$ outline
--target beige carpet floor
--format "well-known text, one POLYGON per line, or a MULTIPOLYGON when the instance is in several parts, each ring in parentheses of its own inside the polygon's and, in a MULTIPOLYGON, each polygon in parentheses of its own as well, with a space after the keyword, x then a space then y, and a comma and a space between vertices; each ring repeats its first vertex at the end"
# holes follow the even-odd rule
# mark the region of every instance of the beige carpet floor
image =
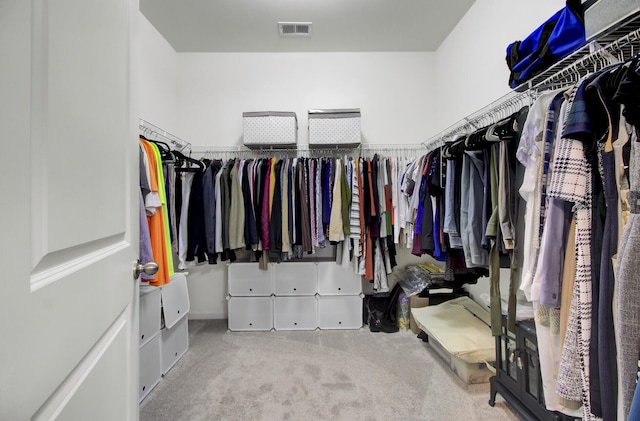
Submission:
POLYGON ((189 321, 190 349, 140 405, 140 421, 259 420, 466 420, 519 420, 499 396, 495 407, 488 406, 489 384, 465 385, 429 347, 408 330, 390 334, 369 332, 368 327, 355 331, 261 332, 228 332, 225 320, 210 321, 189 321))

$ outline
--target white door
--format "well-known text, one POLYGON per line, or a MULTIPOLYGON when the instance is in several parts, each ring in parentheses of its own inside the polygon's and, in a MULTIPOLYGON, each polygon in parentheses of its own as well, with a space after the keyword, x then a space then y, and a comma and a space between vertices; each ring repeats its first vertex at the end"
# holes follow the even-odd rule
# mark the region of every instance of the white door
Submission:
POLYGON ((137 352, 135 283, 131 271, 138 250, 136 113, 132 105, 132 31, 137 13, 137 0, 0 0, 0 420, 128 420, 137 418, 137 352))

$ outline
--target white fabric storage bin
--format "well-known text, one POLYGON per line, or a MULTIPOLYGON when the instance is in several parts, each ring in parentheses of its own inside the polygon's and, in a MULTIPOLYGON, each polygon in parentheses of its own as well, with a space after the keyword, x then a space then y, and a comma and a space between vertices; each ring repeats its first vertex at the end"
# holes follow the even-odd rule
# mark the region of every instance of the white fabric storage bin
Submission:
POLYGON ((245 146, 252 148, 267 148, 271 146, 280 147, 296 147, 297 143, 297 133, 298 129, 297 120, 297 115, 293 112, 278 112, 269 111, 265 112, 243 112, 243 141, 245 146))
POLYGON ((360 109, 335 109, 331 110, 308 110, 309 145, 312 146, 358 146, 361 142, 361 116, 360 109))
POLYGON ((161 286, 162 307, 164 326, 170 328, 180 320, 185 315, 190 311, 190 303, 188 293, 186 276, 182 273, 176 273, 171 279, 169 284, 161 286))
POLYGON ((139 401, 141 402, 160 381, 162 373, 161 365, 160 342, 160 334, 158 333, 148 341, 145 345, 140 348, 139 357, 140 361, 139 362, 139 401))
POLYGON ((189 342, 188 331, 188 318, 186 314, 171 328, 162 328, 160 335, 160 339, 162 374, 165 375, 173 366, 187 351, 189 342))
POLYGON ((273 327, 273 301, 272 297, 229 297, 228 304, 228 328, 232 331, 260 331, 271 330, 273 327))
POLYGON ((284 263, 274 265, 274 294, 277 296, 304 296, 315 295, 318 289, 317 280, 317 265, 314 263, 301 262, 299 263, 284 263))
POLYGON ((362 310, 363 300, 361 296, 318 296, 318 307, 319 327, 322 329, 358 329, 362 327, 362 310))
POLYGON ((142 346, 154 337, 161 330, 161 291, 159 287, 145 286, 140 286, 140 305, 139 312, 140 316, 139 323, 139 330, 140 346, 142 346))
POLYGON ((318 317, 317 300, 315 296, 305 297, 275 297, 274 302, 274 326, 276 330, 315 330, 318 326, 318 317))
POLYGON ((272 265, 269 265, 267 270, 263 270, 259 268, 258 264, 254 263, 233 263, 229 266, 228 273, 228 293, 232 296, 270 296, 273 291, 272 279, 273 269, 272 265))
MULTIPOLYGON (((626 20, 635 18, 640 12, 640 0, 598 0, 585 9, 584 14, 585 32, 587 41, 591 41, 601 35, 603 35, 612 28, 616 27, 618 24, 626 20)), ((583 6, 588 1, 582 0, 583 6)))
POLYGON ((437 305, 420 308, 412 308, 411 312, 417 324, 429 337, 429 343, 436 352, 465 383, 479 383, 488 382, 492 374, 486 363, 495 361, 495 339, 491 334, 489 312, 468 297, 460 297, 437 305))
POLYGON ((322 262, 318 264, 318 293, 321 295, 359 295, 362 291, 362 284, 361 277, 353 272, 352 268, 346 268, 333 262, 322 262))

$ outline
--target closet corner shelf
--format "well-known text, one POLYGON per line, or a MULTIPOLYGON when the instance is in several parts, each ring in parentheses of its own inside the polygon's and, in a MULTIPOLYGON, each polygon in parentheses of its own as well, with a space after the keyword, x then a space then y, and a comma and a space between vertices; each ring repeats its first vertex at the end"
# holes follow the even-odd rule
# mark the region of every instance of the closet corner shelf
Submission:
POLYGON ((172 144, 175 149, 181 152, 187 149, 191 149, 191 143, 184 140, 179 137, 172 134, 161 128, 160 127, 141 118, 139 120, 139 131, 143 134, 149 137, 152 137, 156 140, 161 140, 166 142, 172 144))
POLYGON ((623 54, 628 57, 634 54, 633 43, 640 40, 640 14, 636 14, 617 24, 578 50, 553 65, 543 72, 503 96, 434 135, 422 144, 425 149, 432 150, 443 145, 448 139, 478 128, 480 122, 491 124, 502 118, 500 111, 511 108, 513 104, 520 102, 524 106, 524 100, 534 97, 537 90, 542 89, 552 84, 563 83, 566 87, 570 79, 574 83, 573 77, 581 76, 588 65, 597 66, 600 60, 608 54, 623 54))

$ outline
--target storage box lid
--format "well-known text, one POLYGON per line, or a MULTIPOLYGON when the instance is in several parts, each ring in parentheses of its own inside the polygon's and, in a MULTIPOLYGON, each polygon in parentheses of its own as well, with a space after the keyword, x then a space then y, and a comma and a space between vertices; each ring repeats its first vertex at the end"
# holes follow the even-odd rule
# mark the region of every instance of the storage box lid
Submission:
POLYGON ((308 110, 308 118, 357 118, 361 117, 361 113, 359 108, 354 108, 350 109, 314 109, 308 110))
POLYGON ((243 112, 243 118, 248 117, 266 117, 270 116, 289 117, 294 117, 297 121, 297 116, 295 112, 273 111, 260 111, 256 112, 243 112))
POLYGON ((434 306, 411 309, 411 312, 419 327, 429 335, 436 339, 450 354, 459 358, 468 363, 478 363, 495 360, 495 340, 487 323, 489 317, 488 312, 468 297, 462 297, 434 306))

